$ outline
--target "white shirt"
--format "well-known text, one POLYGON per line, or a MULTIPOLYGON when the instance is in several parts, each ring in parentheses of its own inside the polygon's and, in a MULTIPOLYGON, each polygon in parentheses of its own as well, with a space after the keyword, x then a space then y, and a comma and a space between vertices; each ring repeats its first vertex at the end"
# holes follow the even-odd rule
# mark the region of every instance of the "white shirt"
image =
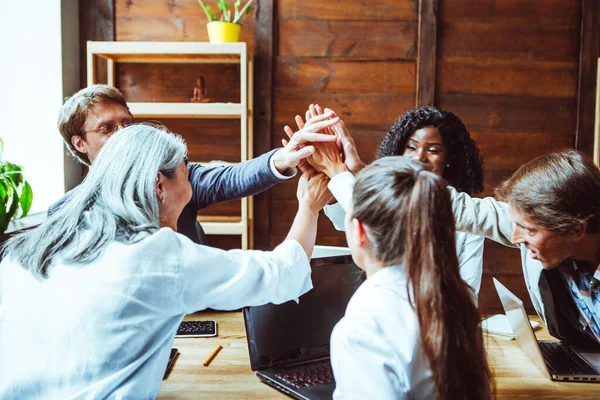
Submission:
POLYGON ((312 288, 309 261, 300 244, 291 240, 286 241, 271 252, 234 250, 226 251, 199 245, 165 227, 135 244, 111 243, 99 258, 88 264, 67 265, 58 261, 50 267, 48 279, 37 280, 32 274, 6 257, 0 265, 0 398, 79 399, 127 398, 140 399, 155 398, 158 394, 176 330, 185 314, 208 308, 228 310, 271 302, 278 304, 298 297, 312 288))
MULTIPOLYGON (((455 236, 456 242, 457 255, 459 263, 460 274, 462 278, 474 291, 474 300, 477 305, 477 297, 481 284, 483 268, 483 254, 485 237, 457 231, 455 236)), ((336 229, 342 231, 344 230, 344 222, 346 211, 351 206, 352 192, 356 178, 349 172, 344 172, 333 177, 328 186, 338 203, 326 206, 324 210, 336 229)))
POLYGON ((429 363, 422 349, 417 316, 408 299, 406 276, 400 266, 382 268, 366 280, 355 293, 348 304, 345 315, 334 328, 331 338, 331 361, 336 383, 333 399, 428 399, 435 398, 435 385, 429 363))

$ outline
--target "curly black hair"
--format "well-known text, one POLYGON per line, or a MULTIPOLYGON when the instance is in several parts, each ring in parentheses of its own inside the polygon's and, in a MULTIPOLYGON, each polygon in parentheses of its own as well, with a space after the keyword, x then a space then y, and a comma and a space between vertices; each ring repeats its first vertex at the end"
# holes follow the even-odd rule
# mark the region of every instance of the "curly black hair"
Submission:
POLYGON ((404 154, 406 144, 413 133, 421 128, 432 127, 438 130, 441 134, 443 143, 448 153, 450 166, 445 169, 443 177, 447 182, 459 191, 471 195, 483 191, 483 162, 478 149, 462 121, 453 113, 429 107, 424 107, 409 111, 402 115, 383 140, 376 154, 376 158, 404 154))

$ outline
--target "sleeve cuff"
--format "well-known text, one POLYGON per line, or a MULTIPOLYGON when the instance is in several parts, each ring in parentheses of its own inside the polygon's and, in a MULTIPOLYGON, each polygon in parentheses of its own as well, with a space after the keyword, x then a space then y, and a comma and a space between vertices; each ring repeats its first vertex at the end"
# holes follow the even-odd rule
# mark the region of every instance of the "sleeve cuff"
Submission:
POLYGON ((351 172, 344 172, 333 177, 328 184, 328 188, 344 210, 344 211, 348 212, 351 205, 353 189, 356 179, 351 172))
POLYGON ((269 162, 269 164, 271 172, 273 173, 276 178, 283 181, 291 179, 297 175, 297 168, 289 168, 282 174, 278 171, 274 164, 274 161, 273 156, 276 152, 270 157, 269 162))

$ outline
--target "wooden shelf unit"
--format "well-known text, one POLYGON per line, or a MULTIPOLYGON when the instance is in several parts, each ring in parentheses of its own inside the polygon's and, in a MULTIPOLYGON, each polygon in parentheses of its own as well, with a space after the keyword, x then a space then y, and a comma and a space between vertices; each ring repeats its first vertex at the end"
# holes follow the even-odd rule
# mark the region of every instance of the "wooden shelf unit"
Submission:
MULTIPOLYGON (((201 42, 107 42, 87 41, 87 85, 96 84, 95 56, 107 60, 107 83, 115 87, 115 63, 189 63, 240 64, 240 103, 209 103, 141 102, 128 103, 130 110, 135 117, 148 118, 195 118, 240 119, 240 162, 246 161, 252 156, 253 148, 252 117, 252 71, 253 59, 247 55, 246 42, 215 44, 201 42)), ((241 235, 241 249, 253 248, 253 215, 252 198, 243 198, 241 202, 241 216, 207 217, 199 216, 198 221, 202 223, 205 233, 209 235, 241 235)), ((200 160, 189 160, 194 163, 200 160)))

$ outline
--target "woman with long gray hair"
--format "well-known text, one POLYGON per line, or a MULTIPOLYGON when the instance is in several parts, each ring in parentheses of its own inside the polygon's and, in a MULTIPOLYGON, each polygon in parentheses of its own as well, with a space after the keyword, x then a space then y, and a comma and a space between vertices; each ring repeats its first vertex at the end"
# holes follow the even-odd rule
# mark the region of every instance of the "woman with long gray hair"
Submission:
POLYGON ((228 310, 271 302, 281 303, 298 297, 312 288, 309 262, 316 235, 316 222, 319 211, 330 198, 323 175, 304 173, 298 186, 299 208, 286 240, 271 252, 234 250, 226 251, 199 245, 175 232, 178 216, 192 195, 186 167, 186 146, 180 137, 154 126, 133 125, 118 131, 102 149, 87 177, 65 204, 37 228, 10 239, 5 247, 5 257, 0 266, 0 398, 153 398, 157 396, 175 332, 185 314, 206 308, 228 310))

